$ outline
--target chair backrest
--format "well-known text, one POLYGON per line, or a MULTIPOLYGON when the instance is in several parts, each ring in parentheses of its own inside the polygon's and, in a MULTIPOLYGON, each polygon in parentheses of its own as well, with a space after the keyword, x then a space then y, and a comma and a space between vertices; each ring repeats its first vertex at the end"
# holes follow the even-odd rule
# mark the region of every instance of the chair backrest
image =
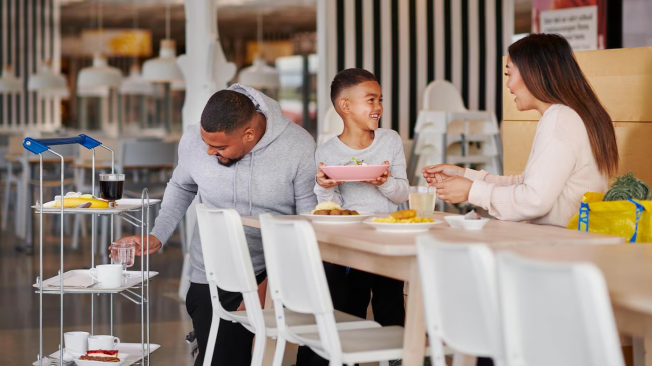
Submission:
POLYGON ((343 132, 344 127, 344 123, 342 119, 336 111, 334 107, 330 106, 325 115, 323 128, 319 132, 318 141, 318 145, 321 145, 333 137, 338 136, 343 132))
POLYGON ((215 283, 221 289, 232 292, 249 292, 258 290, 250 255, 241 220, 237 211, 230 209, 211 209, 202 204, 197 204, 196 208, 202 252, 207 280, 215 283))
POLYGON ((308 222, 300 220, 292 220, 275 218, 268 214, 260 215, 263 244, 268 278, 273 298, 282 302, 286 307, 295 312, 317 314, 333 313, 333 307, 318 246, 313 229, 308 222))
POLYGON ((480 244, 443 244, 428 235, 417 238, 417 253, 428 331, 431 342, 435 339, 439 339, 454 349, 468 355, 491 357, 496 361, 502 361, 502 351, 499 312, 496 290, 494 256, 489 248, 480 244))
POLYGON ((176 142, 164 142, 160 140, 127 140, 120 143, 120 157, 119 161, 120 169, 131 166, 147 167, 151 167, 169 165, 174 165, 176 158, 176 142))
POLYGON ((432 110, 454 112, 462 112, 467 111, 460 93, 456 87, 450 82, 443 80, 436 80, 430 83, 429 83, 424 92, 423 109, 426 110, 432 110))
POLYGON ((541 366, 545 365, 568 366, 620 366, 624 365, 619 339, 605 282, 601 273, 593 264, 577 263, 555 263, 535 261, 521 258, 511 253, 503 253, 498 255, 497 261, 500 299, 502 314, 506 357, 509 365, 541 366))

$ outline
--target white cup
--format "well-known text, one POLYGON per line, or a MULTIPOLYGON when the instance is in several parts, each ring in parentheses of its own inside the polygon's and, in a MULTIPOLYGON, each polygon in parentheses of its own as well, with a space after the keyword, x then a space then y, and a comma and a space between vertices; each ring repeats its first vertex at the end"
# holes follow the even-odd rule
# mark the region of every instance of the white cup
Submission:
POLYGON ((109 335, 97 335, 88 337, 88 350, 114 350, 116 346, 120 343, 120 339, 109 335))
POLYGON ((74 351, 79 353, 86 354, 88 350, 88 339, 90 335, 88 332, 82 332, 76 331, 78 332, 68 332, 64 333, 64 343, 66 350, 70 351, 74 351))
POLYGON ((120 264, 106 264, 102 265, 97 265, 96 268, 89 269, 89 274, 94 280, 100 282, 96 287, 103 288, 117 288, 122 286, 122 278, 123 266, 120 264))

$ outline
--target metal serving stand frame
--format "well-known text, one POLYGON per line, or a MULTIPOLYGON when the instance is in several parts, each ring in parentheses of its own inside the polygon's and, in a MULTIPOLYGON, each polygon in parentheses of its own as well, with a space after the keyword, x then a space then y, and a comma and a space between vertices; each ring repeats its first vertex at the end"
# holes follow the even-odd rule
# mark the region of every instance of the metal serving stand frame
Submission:
MULTIPOLYGON (((91 261, 91 267, 95 268, 96 220, 98 215, 117 215, 134 226, 141 229, 141 243, 145 243, 146 253, 149 253, 150 201, 147 187, 143 189, 139 207, 129 207, 123 210, 118 207, 111 209, 77 209, 73 210, 64 208, 65 195, 64 188, 65 160, 63 156, 49 148, 56 145, 79 144, 92 151, 92 195, 95 196, 95 148, 100 147, 111 152, 112 159, 110 172, 114 173, 115 163, 115 152, 97 140, 83 134, 75 137, 43 139, 24 138, 23 147, 27 150, 39 156, 39 200, 34 208, 39 215, 39 275, 35 281, 38 286, 39 302, 39 351, 37 360, 38 366, 48 366, 43 364, 43 294, 60 294, 60 324, 59 365, 64 365, 64 331, 64 294, 75 294, 75 291, 65 290, 64 285, 64 214, 88 214, 92 215, 91 246, 92 250, 91 261), (60 231, 60 267, 58 274, 60 287, 56 290, 43 290, 43 213, 61 214, 60 231), (43 208, 43 155, 47 152, 61 158, 61 208, 43 208), (140 219, 131 213, 141 211, 140 219)), ((140 345, 141 357, 130 362, 150 366, 150 360, 151 346, 156 346, 154 350, 160 346, 150 344, 150 301, 149 288, 150 270, 149 255, 143 255, 143 245, 141 245, 140 266, 140 272, 141 282, 137 285, 117 292, 99 288, 89 288, 82 293, 91 294, 91 328, 90 335, 94 335, 94 314, 95 310, 94 295, 106 294, 110 296, 110 335, 114 334, 113 308, 115 294, 119 294, 141 307, 141 340, 140 345), (134 290, 141 289, 140 294, 134 290)), ((110 232, 111 243, 113 241, 113 219, 111 219, 110 232)))

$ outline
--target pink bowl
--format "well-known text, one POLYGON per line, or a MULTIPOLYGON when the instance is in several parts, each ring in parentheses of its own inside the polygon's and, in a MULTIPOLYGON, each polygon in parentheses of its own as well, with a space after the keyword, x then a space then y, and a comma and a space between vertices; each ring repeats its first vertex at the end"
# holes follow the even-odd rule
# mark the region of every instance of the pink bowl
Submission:
POLYGON ((322 166, 321 168, 328 177, 339 182, 346 182, 367 181, 374 180, 382 175, 389 167, 389 165, 348 165, 346 166, 322 166))

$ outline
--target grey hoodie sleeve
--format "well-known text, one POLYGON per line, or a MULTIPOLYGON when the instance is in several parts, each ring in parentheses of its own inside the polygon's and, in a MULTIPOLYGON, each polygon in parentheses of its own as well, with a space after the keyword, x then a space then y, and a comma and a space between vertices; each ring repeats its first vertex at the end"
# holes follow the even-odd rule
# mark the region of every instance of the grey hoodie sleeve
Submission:
POLYGON ((314 209, 317 203, 317 200, 313 190, 315 182, 316 171, 315 162, 315 147, 313 142, 302 155, 294 182, 294 187, 296 207, 296 213, 308 212, 314 209))
POLYGON ((381 193, 390 200, 396 204, 401 204, 407 201, 409 197, 409 182, 407 178, 406 166, 406 162, 404 153, 402 140, 397 133, 393 147, 393 151, 394 155, 392 161, 390 161, 390 171, 393 177, 389 177, 385 183, 378 187, 381 193))
POLYGON ((162 242, 161 243, 165 244, 174 231, 185 214, 197 193, 198 188, 187 168, 191 164, 189 155, 190 151, 188 147, 188 138, 184 135, 179 144, 179 161, 166 188, 162 202, 159 214, 155 221, 155 226, 150 233, 162 242))

